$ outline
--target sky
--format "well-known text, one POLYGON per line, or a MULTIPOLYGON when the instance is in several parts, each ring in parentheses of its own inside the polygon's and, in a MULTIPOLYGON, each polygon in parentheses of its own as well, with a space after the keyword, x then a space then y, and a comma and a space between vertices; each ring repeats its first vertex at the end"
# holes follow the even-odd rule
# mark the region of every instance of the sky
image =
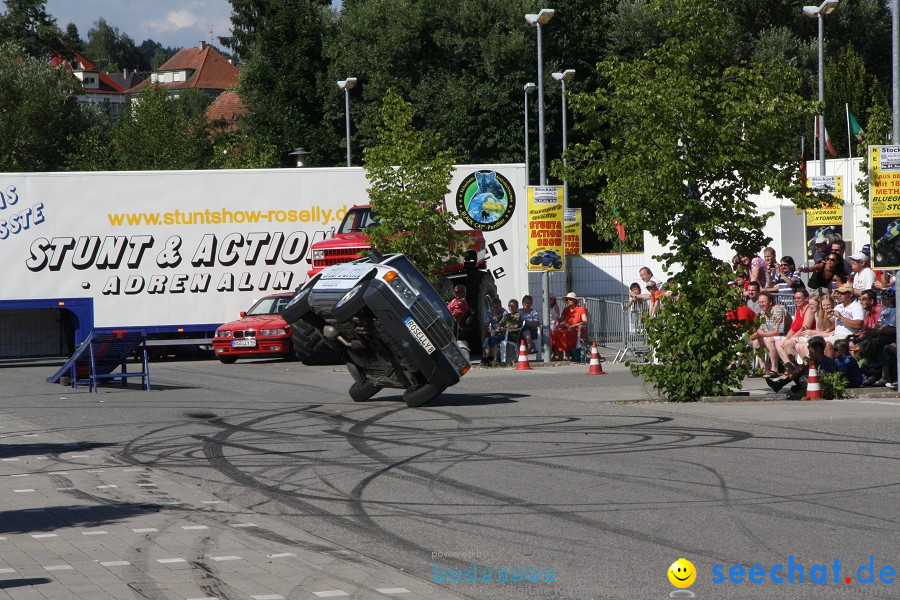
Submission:
POLYGON ((99 17, 104 17, 108 24, 129 35, 138 46, 146 39, 151 39, 165 46, 180 48, 198 45, 199 41, 212 41, 221 48, 217 40, 211 40, 210 27, 215 38, 227 35, 230 31, 231 6, 228 0, 46 0, 47 11, 56 18, 58 26, 64 30, 70 22, 75 23, 82 38, 86 40, 88 32, 99 17))

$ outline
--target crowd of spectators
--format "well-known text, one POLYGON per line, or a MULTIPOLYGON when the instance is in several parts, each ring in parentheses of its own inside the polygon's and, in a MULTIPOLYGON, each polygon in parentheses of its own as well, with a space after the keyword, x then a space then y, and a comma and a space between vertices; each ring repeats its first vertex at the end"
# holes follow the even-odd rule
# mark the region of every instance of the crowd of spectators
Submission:
POLYGON ((732 262, 735 268, 734 286, 742 288, 743 304, 728 317, 753 322, 757 328, 751 333, 747 356, 754 362, 753 367, 776 391, 793 382, 792 391, 802 391, 811 361, 819 373, 841 372, 848 387, 879 386, 897 388, 895 328, 895 280, 893 272, 873 270, 870 265, 870 253, 868 245, 845 259, 846 242, 816 238, 813 260, 809 266, 798 267, 791 257, 785 256, 778 260, 774 248, 765 248, 762 257, 736 255, 732 262), (809 274, 807 283, 802 282, 801 273, 809 274))

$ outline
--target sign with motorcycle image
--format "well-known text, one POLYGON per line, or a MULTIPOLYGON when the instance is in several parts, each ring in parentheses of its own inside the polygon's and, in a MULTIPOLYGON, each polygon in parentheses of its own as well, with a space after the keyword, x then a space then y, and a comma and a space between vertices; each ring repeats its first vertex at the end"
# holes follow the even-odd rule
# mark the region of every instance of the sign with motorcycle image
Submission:
POLYGON ((843 185, 841 176, 815 176, 807 179, 807 185, 810 189, 825 193, 830 192, 839 202, 833 205, 824 205, 819 208, 805 210, 805 235, 807 251, 807 259, 812 261, 816 248, 815 238, 824 237, 830 248, 833 242, 842 240, 843 230, 843 185))
POLYGON ((564 261, 564 251, 563 186, 528 186, 527 191, 528 219, 528 271, 558 271, 563 269, 564 261))
POLYGON ((869 146, 869 169, 870 175, 869 186, 873 267, 877 269, 900 269, 900 146, 885 146, 869 146))

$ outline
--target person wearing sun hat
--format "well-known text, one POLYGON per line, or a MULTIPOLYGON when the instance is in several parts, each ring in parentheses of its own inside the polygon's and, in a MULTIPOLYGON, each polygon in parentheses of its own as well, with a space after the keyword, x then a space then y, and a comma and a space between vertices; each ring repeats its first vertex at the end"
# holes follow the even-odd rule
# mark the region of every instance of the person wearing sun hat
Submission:
POLYGON ((565 307, 561 314, 556 328, 551 335, 551 344, 554 360, 567 360, 570 352, 577 344, 579 327, 587 327, 588 317, 585 307, 578 305, 578 297, 574 292, 570 292, 563 297, 565 307))

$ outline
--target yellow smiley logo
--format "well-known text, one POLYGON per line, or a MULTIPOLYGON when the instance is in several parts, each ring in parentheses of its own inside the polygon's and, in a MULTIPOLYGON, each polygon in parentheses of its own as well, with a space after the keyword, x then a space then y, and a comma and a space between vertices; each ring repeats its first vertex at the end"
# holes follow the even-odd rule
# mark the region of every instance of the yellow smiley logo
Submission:
POLYGON ((668 568, 668 578, 672 585, 679 588, 686 588, 692 585, 696 578, 696 569, 691 562, 683 558, 679 558, 668 568))

